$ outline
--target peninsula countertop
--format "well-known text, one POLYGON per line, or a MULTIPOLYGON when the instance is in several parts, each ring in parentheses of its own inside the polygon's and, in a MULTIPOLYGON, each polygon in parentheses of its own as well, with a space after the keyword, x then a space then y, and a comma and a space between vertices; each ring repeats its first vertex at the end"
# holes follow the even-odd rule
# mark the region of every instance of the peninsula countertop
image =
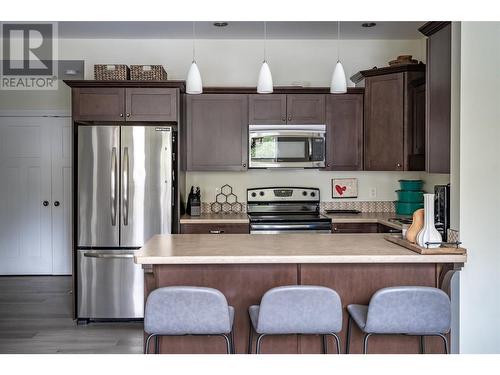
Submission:
POLYGON ((268 235, 242 234, 222 235, 200 234, 187 234, 157 235, 151 238, 135 255, 135 262, 139 264, 255 264, 298 263, 466 263, 467 255, 421 255, 389 242, 384 239, 384 234, 343 234, 337 235, 317 234, 292 234, 268 235))

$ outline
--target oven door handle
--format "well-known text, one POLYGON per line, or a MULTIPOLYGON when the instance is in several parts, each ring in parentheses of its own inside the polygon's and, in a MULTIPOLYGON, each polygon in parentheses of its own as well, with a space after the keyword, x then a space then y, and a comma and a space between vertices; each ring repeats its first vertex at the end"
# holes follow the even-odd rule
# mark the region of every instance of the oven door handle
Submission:
POLYGON ((330 229, 330 223, 326 223, 321 225, 317 224, 251 224, 251 230, 313 230, 330 229))

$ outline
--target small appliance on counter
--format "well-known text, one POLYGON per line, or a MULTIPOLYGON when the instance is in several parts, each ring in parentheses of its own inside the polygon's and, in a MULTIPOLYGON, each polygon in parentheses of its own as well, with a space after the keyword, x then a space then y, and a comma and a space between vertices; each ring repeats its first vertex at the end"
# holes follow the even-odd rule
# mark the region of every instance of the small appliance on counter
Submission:
POLYGON ((448 240, 447 236, 447 232, 450 227, 450 184, 446 185, 435 185, 434 189, 435 199, 435 207, 434 211, 435 219, 435 226, 438 231, 441 235, 444 242, 448 240))
POLYGON ((400 186, 400 190, 397 190, 398 199, 395 203, 396 207, 396 214, 401 215, 406 215, 411 216, 416 210, 424 207, 423 200, 423 195, 424 193, 422 189, 423 185, 423 180, 399 180, 400 186))
POLYGON ((187 208, 186 210, 188 215, 193 216, 200 216, 201 214, 201 194, 200 189, 201 188, 192 186, 190 192, 188 196, 187 204, 187 208))

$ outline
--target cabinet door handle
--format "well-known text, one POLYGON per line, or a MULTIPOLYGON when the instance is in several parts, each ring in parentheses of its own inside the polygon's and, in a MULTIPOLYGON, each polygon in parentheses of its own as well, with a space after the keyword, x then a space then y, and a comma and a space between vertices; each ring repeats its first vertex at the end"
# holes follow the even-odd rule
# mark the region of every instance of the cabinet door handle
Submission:
POLYGON ((127 112, 126 117, 130 117, 130 113, 128 113, 127 112))
POLYGON ((284 117, 281 117, 282 122, 285 122, 286 120, 286 116, 282 116, 284 117))
POLYGON ((46 200, 45 200, 42 202, 43 206, 47 207, 49 204, 50 203, 46 200))
POLYGON ((288 121, 291 121, 292 120, 292 116, 289 116, 288 119, 288 121))
POLYGON ((403 166, 399 163, 397 163, 396 166, 397 168, 401 168, 403 166))
POLYGON ((245 169, 246 167, 246 163, 243 163, 242 165, 245 169))
POLYGON ((61 204, 60 203, 59 201, 55 201, 54 204, 55 207, 57 207, 61 204))
POLYGON ((226 231, 222 230, 210 230, 209 233, 212 234, 222 234, 226 231))
POLYGON ((122 117, 123 117, 123 113, 120 113, 119 116, 122 117))

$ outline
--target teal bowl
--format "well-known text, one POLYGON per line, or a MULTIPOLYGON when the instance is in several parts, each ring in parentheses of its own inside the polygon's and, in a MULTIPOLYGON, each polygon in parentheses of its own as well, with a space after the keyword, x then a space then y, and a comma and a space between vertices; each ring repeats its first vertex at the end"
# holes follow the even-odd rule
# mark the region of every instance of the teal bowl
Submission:
POLYGON ((410 191, 421 191, 423 187, 423 181, 421 180, 399 180, 401 190, 410 191))
POLYGON ((419 203, 399 202, 395 202, 396 210, 396 214, 401 215, 411 215, 418 209, 420 209, 424 207, 424 203, 419 203))
POLYGON ((424 191, 401 190, 400 190, 397 190, 396 192, 398 196, 398 202, 417 203, 422 203, 424 199, 423 195, 424 191))

